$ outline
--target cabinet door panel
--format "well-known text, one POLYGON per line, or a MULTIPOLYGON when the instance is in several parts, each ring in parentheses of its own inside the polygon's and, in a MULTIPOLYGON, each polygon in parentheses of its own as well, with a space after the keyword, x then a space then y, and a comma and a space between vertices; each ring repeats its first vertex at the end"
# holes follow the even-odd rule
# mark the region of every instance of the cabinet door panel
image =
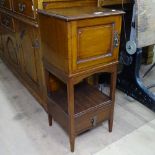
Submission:
POLYGON ((113 30, 113 24, 108 24, 106 25, 102 25, 90 27, 80 28, 78 30, 78 58, 78 62, 88 60, 92 58, 103 56, 106 56, 106 54, 109 54, 111 50, 113 30))
POLYGON ((4 49, 4 57, 10 65, 16 69, 16 70, 20 69, 20 56, 19 49, 17 43, 16 37, 16 33, 10 31, 6 29, 3 30, 3 35, 2 35, 4 42, 3 41, 4 49))
POLYGON ((76 70, 82 70, 96 65, 103 64, 105 65, 110 62, 114 62, 118 61, 119 44, 120 32, 121 17, 119 16, 112 16, 108 17, 107 17, 95 19, 79 20, 78 22, 74 23, 75 28, 72 32, 74 49, 73 53, 73 57, 74 57, 72 61, 73 71, 76 70))
POLYGON ((41 65, 40 59, 39 50, 37 46, 37 39, 35 33, 38 30, 34 27, 29 25, 27 25, 21 22, 18 22, 17 31, 18 39, 20 44, 20 48, 22 57, 22 69, 23 75, 25 79, 37 92, 41 90, 40 88, 41 84, 41 78, 40 63, 41 65))
POLYGON ((16 42, 13 35, 7 35, 6 40, 6 47, 8 54, 8 55, 11 60, 9 61, 11 61, 15 64, 17 65, 18 64, 18 60, 17 51, 16 42))
POLYGON ((34 39, 33 34, 33 29, 29 28, 31 27, 26 27, 26 29, 21 30, 21 33, 24 33, 23 38, 22 36, 21 44, 23 59, 23 63, 24 71, 29 77, 30 78, 37 83, 38 82, 37 73, 37 66, 35 58, 36 52, 34 47, 33 46, 34 39))

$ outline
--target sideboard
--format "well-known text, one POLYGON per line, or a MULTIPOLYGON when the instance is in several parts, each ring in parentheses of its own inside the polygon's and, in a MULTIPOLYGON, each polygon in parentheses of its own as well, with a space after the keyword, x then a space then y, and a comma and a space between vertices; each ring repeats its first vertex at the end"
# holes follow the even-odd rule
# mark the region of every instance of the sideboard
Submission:
POLYGON ((44 80, 42 62, 41 58, 40 41, 37 18, 37 8, 40 7, 40 2, 36 0, 1 0, 0 5, 0 38, 1 52, 0 54, 1 58, 9 68, 21 81, 28 89, 37 99, 46 110, 46 103, 43 96, 44 80))

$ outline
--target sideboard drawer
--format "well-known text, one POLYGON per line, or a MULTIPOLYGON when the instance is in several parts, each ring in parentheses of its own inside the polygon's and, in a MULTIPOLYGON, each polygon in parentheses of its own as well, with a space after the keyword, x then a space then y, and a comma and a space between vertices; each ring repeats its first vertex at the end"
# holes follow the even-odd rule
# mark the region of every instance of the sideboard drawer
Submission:
POLYGON ((35 18, 35 12, 34 5, 32 0, 13 0, 13 8, 14 12, 16 12, 20 14, 24 15, 31 18, 35 18))
POLYGON ((5 14, 1 14, 1 25, 6 28, 14 32, 15 31, 14 20, 13 18, 5 14))
POLYGON ((11 10, 12 10, 11 4, 11 0, 0 0, 0 7, 5 8, 11 10))

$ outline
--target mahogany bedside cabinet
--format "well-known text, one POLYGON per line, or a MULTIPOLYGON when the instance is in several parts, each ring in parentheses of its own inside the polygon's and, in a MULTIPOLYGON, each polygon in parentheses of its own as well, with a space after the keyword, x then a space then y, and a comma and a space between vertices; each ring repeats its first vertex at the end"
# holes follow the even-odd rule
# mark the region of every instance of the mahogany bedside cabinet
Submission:
POLYGON ((74 151, 75 136, 98 125, 105 120, 109 120, 109 131, 112 131, 115 94, 115 90, 117 69, 119 46, 119 42, 121 29, 121 23, 122 15, 124 12, 115 10, 93 7, 73 7, 73 8, 42 10, 38 10, 42 47, 43 57, 43 61, 46 79, 47 93, 47 100, 50 126, 52 123, 52 118, 60 124, 66 131, 69 134, 70 140, 71 151, 74 151), (109 73, 111 78, 109 96, 99 91, 97 84, 90 84, 86 79, 90 76, 104 72, 109 73))

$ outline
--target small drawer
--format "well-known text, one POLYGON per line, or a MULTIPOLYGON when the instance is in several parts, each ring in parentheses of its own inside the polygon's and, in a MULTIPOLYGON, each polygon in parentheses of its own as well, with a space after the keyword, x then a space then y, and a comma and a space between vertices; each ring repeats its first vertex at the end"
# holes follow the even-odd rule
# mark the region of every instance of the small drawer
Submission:
POLYGON ((6 28, 14 32, 15 30, 14 23, 14 19, 11 17, 7 15, 3 14, 1 14, 1 25, 6 28))
POLYGON ((35 18, 35 12, 34 5, 32 0, 13 0, 13 8, 14 12, 21 14, 30 18, 35 18))
POLYGON ((0 7, 5 8, 11 10, 12 10, 11 1, 12 0, 0 0, 0 7))
POLYGON ((101 109, 96 109, 95 111, 89 112, 81 116, 75 118, 75 125, 76 133, 79 134, 87 130, 95 127, 104 121, 104 120, 108 120, 110 117, 110 110, 112 107, 110 106, 106 108, 105 107, 99 108, 101 109))

